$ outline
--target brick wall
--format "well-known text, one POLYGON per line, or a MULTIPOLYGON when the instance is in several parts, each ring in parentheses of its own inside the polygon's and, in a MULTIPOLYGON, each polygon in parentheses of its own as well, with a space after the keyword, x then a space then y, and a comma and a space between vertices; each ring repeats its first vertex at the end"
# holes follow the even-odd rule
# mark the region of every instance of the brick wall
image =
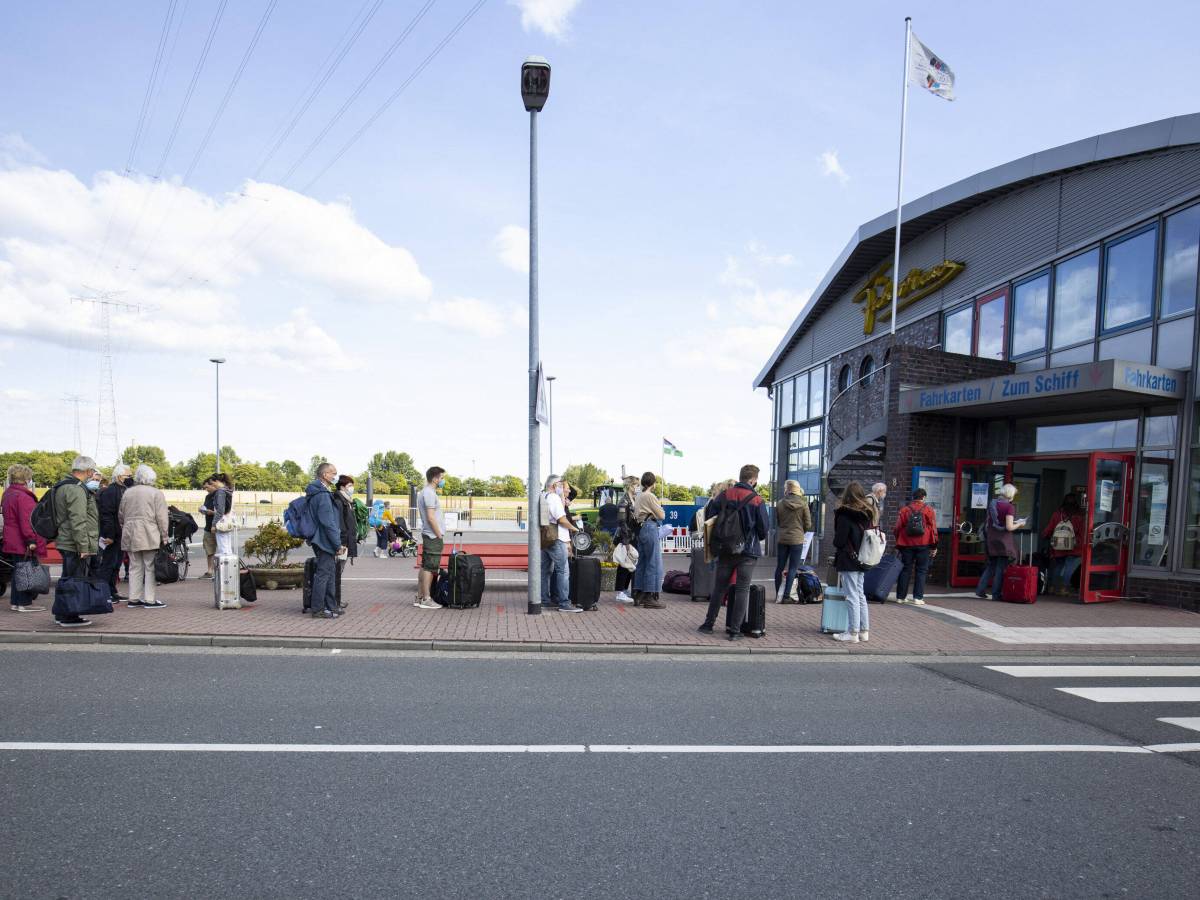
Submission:
POLYGON ((1134 597, 1145 596, 1152 604, 1200 612, 1200 582, 1175 578, 1168 579, 1128 577, 1127 582, 1127 595, 1134 597))

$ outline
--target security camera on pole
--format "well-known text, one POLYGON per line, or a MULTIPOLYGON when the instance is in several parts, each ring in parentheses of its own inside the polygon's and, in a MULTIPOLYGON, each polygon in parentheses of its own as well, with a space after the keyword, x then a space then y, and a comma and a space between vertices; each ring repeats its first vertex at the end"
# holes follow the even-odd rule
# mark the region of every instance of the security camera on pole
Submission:
POLYGON ((530 114, 529 313, 529 344, 528 477, 527 484, 528 506, 528 615, 541 615, 540 474, 540 424, 548 421, 540 361, 538 303, 537 144, 537 116, 548 98, 551 68, 543 57, 528 57, 521 67, 521 94, 525 108, 530 114))

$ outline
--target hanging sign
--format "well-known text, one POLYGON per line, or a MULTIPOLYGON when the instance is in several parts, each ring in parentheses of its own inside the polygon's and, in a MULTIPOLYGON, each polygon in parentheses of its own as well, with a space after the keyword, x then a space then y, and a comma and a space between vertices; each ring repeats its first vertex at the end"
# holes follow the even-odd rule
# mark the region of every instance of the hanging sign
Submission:
POLYGON ((985 481, 984 483, 971 483, 971 509, 986 509, 988 505, 988 485, 985 481))
POLYGON ((1113 501, 1115 489, 1115 481, 1107 480, 1101 480, 1099 486, 1098 511, 1111 512, 1113 508, 1113 501))
POLYGON ((1166 536, 1166 522, 1168 502, 1168 488, 1166 484, 1156 483, 1152 488, 1149 504, 1149 518, 1146 542, 1151 545, 1164 545, 1166 536))

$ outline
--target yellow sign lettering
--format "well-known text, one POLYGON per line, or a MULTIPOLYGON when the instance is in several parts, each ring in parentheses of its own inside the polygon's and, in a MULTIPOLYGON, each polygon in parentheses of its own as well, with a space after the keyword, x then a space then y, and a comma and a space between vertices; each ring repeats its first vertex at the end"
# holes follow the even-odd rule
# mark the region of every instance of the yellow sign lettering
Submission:
MULTIPOLYGON (((913 268, 899 280, 898 287, 897 311, 903 310, 942 287, 964 270, 965 262, 946 260, 926 270, 913 268)), ((865 334, 873 334, 878 321, 887 321, 891 315, 892 293, 891 264, 887 263, 869 278, 866 284, 853 298, 853 302, 863 304, 865 334)))

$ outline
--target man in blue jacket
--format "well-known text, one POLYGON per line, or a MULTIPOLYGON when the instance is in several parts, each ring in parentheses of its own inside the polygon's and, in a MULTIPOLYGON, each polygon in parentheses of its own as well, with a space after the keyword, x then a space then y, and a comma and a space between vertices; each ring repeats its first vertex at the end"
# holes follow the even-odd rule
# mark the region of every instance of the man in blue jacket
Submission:
POLYGON ((733 505, 740 512, 745 542, 741 553, 731 554, 718 547, 718 560, 707 615, 699 630, 703 633, 711 634, 730 580, 736 575, 736 585, 728 603, 726 614, 726 628, 729 640, 733 641, 742 639, 741 627, 747 615, 749 592, 756 562, 763 555, 762 542, 767 539, 769 526, 766 505, 756 490, 759 468, 753 465, 745 465, 740 470, 738 483, 724 491, 710 503, 706 511, 707 518, 717 518, 726 506, 733 505))
POLYGON ((305 492, 308 499, 309 512, 315 525, 315 533, 310 542, 314 552, 316 563, 312 588, 311 615, 315 618, 335 619, 339 616, 336 597, 336 558, 347 549, 341 543, 341 524, 339 516, 334 507, 331 490, 338 477, 337 469, 332 463, 324 462, 317 467, 315 480, 308 485, 305 492))

